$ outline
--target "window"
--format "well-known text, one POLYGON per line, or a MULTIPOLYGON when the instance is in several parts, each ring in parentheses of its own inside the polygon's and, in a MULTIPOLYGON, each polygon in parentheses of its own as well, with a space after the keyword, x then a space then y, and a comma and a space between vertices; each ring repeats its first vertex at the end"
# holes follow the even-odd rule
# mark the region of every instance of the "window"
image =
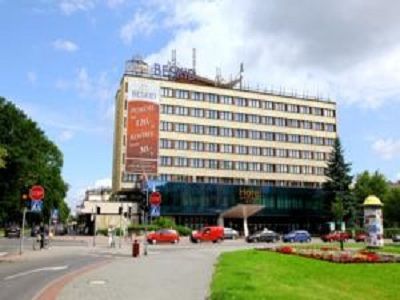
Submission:
POLYGON ((321 137, 313 137, 313 144, 319 145, 323 145, 324 143, 324 139, 321 137))
POLYGON ((173 97, 173 89, 167 88, 161 88, 161 95, 164 97, 173 97))
POLYGON ((211 159, 209 161, 209 168, 212 169, 218 169, 218 161, 219 160, 211 159))
POLYGON ((271 173, 275 172, 274 171, 274 165, 270 164, 262 164, 262 168, 264 172, 271 173))
POLYGON ((310 114, 310 108, 306 106, 299 106, 299 113, 304 114, 310 114))
POLYGON ((259 108, 260 106, 260 101, 258 100, 249 99, 248 102, 248 106, 250 107, 259 108))
POLYGON ((322 109, 320 108, 314 108, 316 107, 312 108, 312 114, 321 116, 322 114, 322 109))
POLYGON ((230 112, 219 112, 219 118, 222 120, 229 120, 229 121, 233 120, 233 114, 230 112))
POLYGON ((320 122, 314 122, 313 125, 313 129, 315 130, 319 130, 319 131, 323 130, 323 124, 320 122))
POLYGON ((181 150, 187 150, 188 148, 188 143, 187 141, 177 140, 179 141, 175 141, 175 148, 181 150))
POLYGON ((164 166, 171 166, 172 164, 172 157, 161 156, 160 158, 161 160, 161 165, 164 166))
POLYGON ((251 139, 253 139, 257 140, 261 139, 261 132, 259 131, 249 130, 248 132, 249 136, 247 136, 251 139))
POLYGON ((173 126, 171 125, 174 125, 170 122, 161 121, 161 131, 171 131, 173 130, 173 126))
POLYGON ((214 110, 205 110, 205 117, 211 119, 218 119, 218 111, 214 110))
POLYGON ((175 114, 177 115, 181 115, 185 116, 189 115, 189 112, 187 107, 176 106, 175 109, 175 114))
POLYGON ((184 133, 188 132, 188 124, 178 123, 176 124, 175 125, 175 131, 178 132, 186 132, 184 133))
POLYGON ((205 101, 213 103, 218 103, 218 95, 209 93, 207 94, 205 94, 204 97, 205 101))
POLYGON ((275 103, 275 110, 282 111, 286 111, 286 104, 282 103, 275 103))
POLYGON ((298 150, 288 150, 288 157, 291 158, 295 158, 299 159, 300 157, 300 151, 298 150))
POLYGON ((247 162, 236 162, 236 169, 242 171, 246 171, 248 170, 248 166, 247 162))
POLYGON ((174 112, 174 106, 168 105, 162 105, 161 108, 162 113, 167 114, 173 114, 174 112))
POLYGON ((301 173, 301 169, 300 166, 297 166, 291 165, 289 166, 288 167, 288 172, 292 174, 299 174, 301 173))
POLYGON ((312 159, 312 152, 310 151, 302 151, 302 158, 305 159, 312 159))
POLYGON ((220 103, 223 104, 229 104, 229 105, 233 104, 233 98, 229 96, 220 96, 220 103))
POLYGON ((278 141, 282 142, 286 142, 286 134, 279 133, 275 133, 275 140, 278 141))
POLYGON ((286 121, 288 127, 297 128, 299 127, 299 122, 298 120, 288 119, 286 121))
POLYGON ((274 140, 274 133, 270 132, 263 132, 262 134, 262 138, 263 140, 272 141, 274 140))
POLYGON ((333 124, 325 124, 325 130, 329 132, 335 132, 335 125, 333 124))
POLYGON ((234 101, 235 105, 240 106, 247 106, 247 102, 246 99, 242 98, 234 98, 234 101))
POLYGON ((214 126, 205 126, 205 134, 209 135, 218 136, 218 127, 214 126))
POLYGON ((235 113, 234 116, 234 121, 242 122, 246 122, 246 114, 242 113, 235 113))
POLYGON ((261 117, 261 120, 262 124, 271 125, 275 124, 274 123, 274 118, 272 117, 266 116, 267 117, 262 116, 264 117, 261 117))
POLYGON ((295 143, 300 143, 300 136, 298 135, 289 134, 287 135, 288 141, 288 142, 295 143))
POLYGON ((248 171, 261 171, 261 164, 259 163, 253 163, 249 162, 248 165, 248 171))
POLYGON ((325 156, 323 152, 314 152, 314 155, 313 156, 315 160, 324 160, 325 156))
POLYGON ((203 151, 204 149, 204 144, 205 143, 201 142, 195 141, 197 142, 191 142, 190 145, 190 149, 194 151, 203 151))
POLYGON ((274 155, 274 149, 272 148, 263 148, 262 150, 262 154, 265 156, 273 157, 274 155))
POLYGON ((301 136, 301 143, 308 144, 312 144, 312 137, 310 136, 301 136))
POLYGON ((298 106, 293 104, 288 104, 287 107, 287 111, 290 112, 297 113, 298 111, 298 106))
POLYGON ((287 157, 287 150, 285 149, 276 149, 275 153, 277 154, 274 154, 278 157, 287 157))
POLYGON ((302 121, 302 128, 307 129, 312 129, 312 122, 306 121, 302 121))
POLYGON ((192 108, 191 111, 190 115, 193 117, 197 117, 202 118, 204 117, 204 110, 202 109, 196 108, 192 108))
POLYGON ((259 124, 260 122, 260 116, 254 115, 248 115, 247 118, 248 122, 253 123, 259 124))
POLYGON ((228 144, 224 144, 220 146, 220 152, 223 153, 233 153, 233 146, 228 144))
POLYGON ((174 162, 174 166, 183 167, 189 166, 188 165, 188 159, 185 157, 175 157, 174 162))
POLYGON ((235 153, 238 154, 247 154, 248 152, 247 146, 239 145, 240 146, 235 146, 235 153))
POLYGON ((232 161, 225 161, 221 162, 220 167, 221 165, 221 169, 232 170, 234 166, 232 161))
POLYGON ((204 166, 204 161, 203 159, 199 159, 195 158, 196 159, 191 159, 190 162, 190 167, 195 168, 203 168, 204 166))
POLYGON ((205 151, 210 152, 218 152, 218 144, 214 143, 205 143, 205 148, 204 146, 205 151))
POLYGON ((198 101, 202 101, 203 99, 203 93, 197 92, 192 92, 191 97, 192 100, 198 101))
POLYGON ((324 116, 329 117, 335 117, 335 111, 330 109, 324 109, 323 112, 324 112, 324 116))
POLYGON ((325 173, 325 169, 322 167, 315 167, 314 170, 315 170, 315 174, 318 175, 324 175, 325 173))
POLYGON ((252 146, 248 147, 248 151, 250 155, 255 155, 260 156, 262 151, 261 152, 261 148, 259 147, 250 147, 252 146))
POLYGON ((172 144, 172 140, 165 139, 161 139, 160 142, 160 148, 165 149, 172 149, 173 145, 172 144))
POLYGON ((275 118, 275 124, 276 126, 280 126, 282 127, 286 126, 286 120, 283 118, 275 118))
POLYGON ((264 109, 273 110, 274 107, 273 102, 269 101, 266 101, 263 103, 263 107, 264 109))
POLYGON ((189 91, 183 90, 176 90, 176 98, 181 99, 189 99, 189 91))
POLYGON ((247 138, 247 130, 241 129, 235 129, 235 137, 240 138, 247 138))
POLYGON ((191 133, 198 134, 204 134, 204 126, 202 125, 191 125, 191 133))
POLYGON ((276 173, 287 173, 288 171, 288 166, 286 165, 281 164, 277 164, 276 166, 275 164, 275 169, 276 173))
POLYGON ((325 138, 325 145, 333 146, 335 142, 335 139, 329 138, 325 138))
POLYGON ((220 134, 221 136, 232 137, 233 135, 233 129, 229 128, 220 128, 220 134))
POLYGON ((310 166, 302 166, 302 173, 305 174, 312 174, 313 172, 313 168, 310 166))

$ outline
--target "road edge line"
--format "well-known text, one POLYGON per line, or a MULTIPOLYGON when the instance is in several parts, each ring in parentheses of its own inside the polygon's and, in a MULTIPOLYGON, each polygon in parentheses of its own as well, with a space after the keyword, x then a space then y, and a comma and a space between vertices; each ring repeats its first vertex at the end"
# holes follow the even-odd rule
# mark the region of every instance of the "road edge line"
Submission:
POLYGON ((31 300, 56 300, 58 296, 64 287, 74 279, 79 276, 83 275, 83 274, 106 265, 112 261, 108 259, 98 262, 92 263, 83 267, 68 273, 60 277, 53 280, 41 289, 31 300))

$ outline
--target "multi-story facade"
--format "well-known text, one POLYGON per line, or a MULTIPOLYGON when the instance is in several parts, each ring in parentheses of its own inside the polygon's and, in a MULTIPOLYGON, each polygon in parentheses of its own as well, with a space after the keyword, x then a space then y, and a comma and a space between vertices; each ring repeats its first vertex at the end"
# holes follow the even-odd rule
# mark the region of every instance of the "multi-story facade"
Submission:
MULTIPOLYGON (((227 213, 224 218, 244 217, 230 208, 241 204, 259 204, 258 215, 265 211, 269 201, 265 189, 292 194, 296 189, 301 195, 305 191, 310 192, 298 205, 287 204, 296 209, 307 206, 306 199, 318 192, 325 179, 324 172, 336 135, 336 104, 331 101, 303 98, 276 93, 247 90, 216 82, 195 75, 193 71, 167 67, 150 67, 142 61, 131 61, 127 68, 116 96, 116 107, 113 172, 113 192, 129 191, 140 186, 143 176, 159 184, 161 192, 166 184, 170 185, 164 198, 162 209, 166 214, 173 215, 181 223, 189 225, 212 222, 227 213), (198 205, 184 201, 198 194, 198 188, 235 190, 230 197, 231 207, 221 198, 213 199, 216 212, 211 213, 214 217, 201 221, 185 220, 185 216, 211 214, 205 206, 204 211, 190 212, 186 208, 198 205), (181 190, 186 190, 186 196, 170 196, 179 185, 181 190), (197 191, 187 192, 193 188, 197 191)), ((196 200, 205 203, 211 199, 208 192, 204 192, 204 199, 196 200)), ((275 203, 278 211, 280 203, 275 203)))

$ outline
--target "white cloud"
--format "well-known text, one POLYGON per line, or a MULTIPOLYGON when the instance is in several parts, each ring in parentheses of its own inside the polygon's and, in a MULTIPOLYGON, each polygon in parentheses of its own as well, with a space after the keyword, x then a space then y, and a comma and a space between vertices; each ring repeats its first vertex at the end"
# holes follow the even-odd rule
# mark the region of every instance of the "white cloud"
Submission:
POLYGON ((125 3, 125 0, 107 0, 106 2, 107 6, 111 8, 115 8, 125 3))
POLYGON ((156 23, 154 19, 154 15, 150 12, 137 11, 134 15, 132 19, 124 25, 122 27, 120 30, 120 36, 124 43, 129 44, 132 42, 134 36, 141 35, 150 35, 156 28, 156 23))
POLYGON ((60 132, 59 139, 61 142, 65 142, 71 140, 74 136, 74 132, 70 130, 64 130, 60 132))
POLYGON ((37 74, 35 72, 31 71, 27 72, 27 78, 29 82, 33 85, 36 83, 37 79, 37 74))
POLYGON ((59 39, 58 39, 54 41, 52 45, 53 45, 54 49, 69 52, 74 52, 78 50, 79 48, 79 46, 75 43, 69 40, 59 39))
POLYGON ((396 180, 400 181, 400 172, 396 174, 395 179, 396 180))
POLYGON ((91 0, 63 0, 59 1, 59 7, 64 14, 66 15, 70 15, 76 12, 81 11, 87 11, 94 8, 95 6, 95 2, 97 1, 91 0))
POLYGON ((400 157, 400 139, 397 139, 399 140, 388 138, 390 139, 379 139, 375 141, 372 145, 372 149, 383 159, 388 160, 390 160, 396 157, 400 157))
MULTIPOLYGON (((400 40, 393 38, 400 33, 400 20, 396 13, 400 8, 400 2, 388 1, 384 6, 375 1, 348 0, 344 7, 342 1, 324 1, 310 0, 295 2, 286 0, 276 1, 263 0, 253 1, 237 1, 222 0, 218 1, 152 1, 153 5, 148 5, 142 8, 141 16, 158 16, 147 20, 158 19, 163 26, 172 30, 172 38, 162 49, 148 56, 147 60, 155 62, 165 62, 169 60, 171 49, 177 49, 177 57, 182 65, 191 66, 191 47, 197 48, 197 71, 214 79, 216 67, 220 67, 225 78, 238 74, 240 61, 245 63, 245 81, 278 89, 282 86, 300 91, 306 90, 310 94, 321 94, 333 98, 339 102, 353 103, 370 108, 375 108, 385 103, 400 100, 400 40)), ((136 32, 134 18, 121 36, 126 43, 130 43, 136 32)))

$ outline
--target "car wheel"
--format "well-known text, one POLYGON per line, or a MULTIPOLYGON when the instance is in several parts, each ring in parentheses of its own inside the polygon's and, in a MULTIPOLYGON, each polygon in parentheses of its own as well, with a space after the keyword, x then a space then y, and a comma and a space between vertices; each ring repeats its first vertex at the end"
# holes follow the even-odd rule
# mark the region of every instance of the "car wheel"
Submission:
POLYGON ((174 239, 172 243, 174 244, 177 244, 178 242, 178 240, 176 239, 175 240, 174 239))
POLYGON ((309 237, 307 241, 310 243, 311 243, 312 239, 310 238, 309 237))

